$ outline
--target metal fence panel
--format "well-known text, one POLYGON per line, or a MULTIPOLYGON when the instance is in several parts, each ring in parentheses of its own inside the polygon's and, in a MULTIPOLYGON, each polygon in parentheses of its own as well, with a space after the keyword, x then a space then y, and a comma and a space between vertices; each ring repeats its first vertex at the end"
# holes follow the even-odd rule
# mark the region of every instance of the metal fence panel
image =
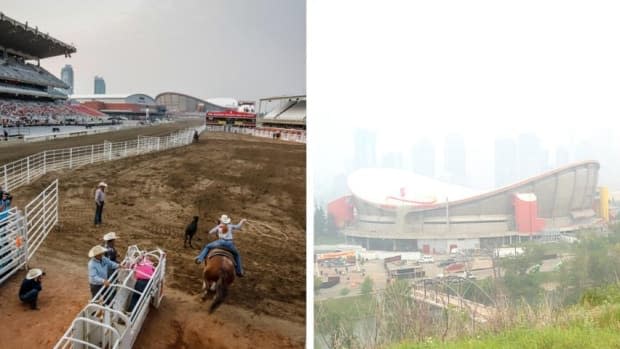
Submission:
POLYGON ((27 261, 26 232, 26 223, 24 215, 15 208, 3 212, 0 218, 0 285, 2 283, 20 269, 24 267, 27 261))
POLYGON ((205 126, 175 132, 167 136, 159 137, 151 137, 139 136, 136 140, 117 142, 103 142, 105 143, 62 149, 48 150, 30 156, 26 158, 17 160, 0 167, 0 185, 8 191, 30 183, 49 172, 75 168, 94 163, 113 160, 172 148, 189 144, 195 131, 204 132, 205 126))
POLYGON ((58 179, 57 179, 44 190, 25 207, 25 211, 27 226, 27 231, 28 251, 27 260, 30 260, 36 251, 45 239, 49 233, 58 222, 58 179))

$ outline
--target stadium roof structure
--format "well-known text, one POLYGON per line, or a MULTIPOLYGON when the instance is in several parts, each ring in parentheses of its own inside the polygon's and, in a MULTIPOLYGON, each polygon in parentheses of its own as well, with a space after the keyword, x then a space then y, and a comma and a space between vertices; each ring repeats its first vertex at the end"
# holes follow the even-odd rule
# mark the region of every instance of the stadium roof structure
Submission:
POLYGON ((281 96, 279 96, 260 98, 259 101, 270 101, 274 100, 291 99, 306 99, 306 95, 285 95, 281 96))
POLYGON ((348 178, 348 186, 354 196, 369 203, 386 208, 406 207, 415 210, 433 209, 447 204, 452 205, 460 204, 488 198, 505 192, 509 192, 546 178, 555 176, 561 173, 583 167, 592 166, 599 168, 599 162, 592 160, 587 160, 563 166, 503 187, 488 191, 478 191, 469 188, 442 182, 434 179, 403 170, 374 168, 361 169, 351 174, 348 178))
POLYGON ((166 91, 159 94, 155 97, 155 100, 159 100, 164 97, 169 96, 177 96, 186 98, 202 104, 213 109, 220 110, 225 110, 230 109, 230 108, 222 106, 206 100, 189 95, 182 93, 170 91, 166 91))
POLYGON ((36 27, 28 26, 28 23, 21 23, 1 13, 0 14, 0 46, 9 53, 28 59, 38 59, 52 57, 62 55, 69 55, 76 52, 76 48, 72 45, 63 42, 57 39, 52 37, 47 33, 43 33, 36 27))
POLYGON ((68 98, 83 102, 86 101, 103 101, 101 102, 122 100, 128 103, 144 104, 149 105, 157 105, 156 101, 150 96, 146 94, 140 93, 135 93, 131 94, 94 94, 72 95, 68 98))
POLYGON ((383 206, 393 206, 426 207, 449 201, 459 200, 476 195, 477 191, 464 187, 450 184, 403 170, 382 168, 365 168, 352 173, 348 178, 348 186, 354 196, 370 203, 383 206))
POLYGON ((142 95, 151 98, 153 98, 145 94, 138 93, 136 94, 131 94, 126 94, 79 94, 70 95, 70 98, 75 99, 125 99, 135 95, 142 95))
POLYGON ((215 97, 211 98, 208 98, 207 101, 208 103, 225 108, 236 108, 239 104, 237 100, 233 98, 227 97, 215 97))

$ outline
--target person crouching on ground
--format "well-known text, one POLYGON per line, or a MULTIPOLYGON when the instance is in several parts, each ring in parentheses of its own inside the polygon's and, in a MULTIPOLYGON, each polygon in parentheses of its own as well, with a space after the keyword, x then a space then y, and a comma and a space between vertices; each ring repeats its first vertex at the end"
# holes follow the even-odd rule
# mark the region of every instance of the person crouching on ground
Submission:
MULTIPOLYGON (((149 281, 152 277, 155 271, 155 265, 151 261, 148 256, 144 256, 142 260, 135 264, 134 269, 134 274, 136 281, 134 289, 139 292, 143 292, 147 285, 149 281)), ((140 297, 140 293, 133 293, 128 310, 131 313, 136 305, 140 297)))
POLYGON ((105 200, 105 189, 107 188, 107 184, 103 182, 100 182, 97 189, 95 193, 95 197, 96 209, 94 221, 95 226, 97 226, 101 225, 102 221, 102 217, 104 204, 105 200))
POLYGON ((91 294, 93 298, 102 287, 107 287, 111 284, 108 279, 108 269, 114 270, 118 268, 119 264, 112 261, 108 258, 104 256, 106 249, 100 245, 92 247, 88 254, 90 259, 88 263, 88 275, 91 294))
POLYGON ((36 310, 40 310, 37 306, 38 294, 42 289, 41 282, 41 278, 43 274, 42 270, 37 268, 29 270, 26 276, 21 285, 19 292, 19 298, 22 302, 30 305, 31 309, 36 310))
POLYGON ((226 215, 222 215, 220 219, 220 224, 211 229, 208 234, 217 234, 219 239, 204 246, 200 254, 194 261, 198 264, 203 263, 210 250, 214 248, 223 248, 233 253, 235 259, 237 276, 242 277, 244 276, 240 255, 233 242, 233 232, 240 230, 242 226, 246 221, 246 219, 242 219, 238 224, 231 224, 231 219, 226 215))

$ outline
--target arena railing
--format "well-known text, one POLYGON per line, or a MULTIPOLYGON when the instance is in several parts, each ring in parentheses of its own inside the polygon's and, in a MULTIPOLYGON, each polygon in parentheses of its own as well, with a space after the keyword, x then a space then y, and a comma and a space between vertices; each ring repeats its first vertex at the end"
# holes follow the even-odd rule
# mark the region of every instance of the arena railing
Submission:
POLYGON ((18 270, 25 267, 58 221, 58 178, 25 206, 25 214, 15 206, 7 211, 0 213, 0 285, 18 270))
POLYGON ((33 181, 43 176, 49 172, 75 168, 89 164, 106 161, 110 161, 118 159, 172 148, 190 144, 193 139, 193 135, 195 131, 200 133, 204 131, 205 126, 185 129, 160 137, 140 137, 136 140, 116 142, 105 142, 101 144, 97 144, 61 149, 48 150, 11 162, 0 167, 0 178, 2 178, 0 183, 5 191, 13 190, 23 185, 29 184, 33 181))
POLYGON ((206 130, 210 132, 222 132, 235 133, 246 134, 258 137, 269 138, 275 138, 276 135, 280 135, 278 139, 293 142, 302 143, 306 143, 306 132, 304 131, 295 130, 287 131, 284 128, 280 131, 263 130, 259 129, 238 127, 230 126, 207 126, 206 130))

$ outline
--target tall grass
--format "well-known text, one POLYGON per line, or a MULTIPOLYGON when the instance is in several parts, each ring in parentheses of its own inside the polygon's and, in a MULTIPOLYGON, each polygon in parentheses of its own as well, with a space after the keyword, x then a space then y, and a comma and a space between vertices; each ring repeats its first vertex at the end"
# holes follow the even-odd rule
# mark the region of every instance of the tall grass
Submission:
POLYGON ((498 313, 496 318, 488 328, 482 329, 474 335, 446 341, 436 337, 429 337, 422 341, 408 340, 388 348, 395 349, 473 348, 478 349, 563 349, 592 348, 600 349, 613 348, 620 348, 620 288, 618 284, 593 289, 583 294, 579 304, 568 308, 554 308, 547 303, 536 307, 523 306, 510 308, 498 313))

